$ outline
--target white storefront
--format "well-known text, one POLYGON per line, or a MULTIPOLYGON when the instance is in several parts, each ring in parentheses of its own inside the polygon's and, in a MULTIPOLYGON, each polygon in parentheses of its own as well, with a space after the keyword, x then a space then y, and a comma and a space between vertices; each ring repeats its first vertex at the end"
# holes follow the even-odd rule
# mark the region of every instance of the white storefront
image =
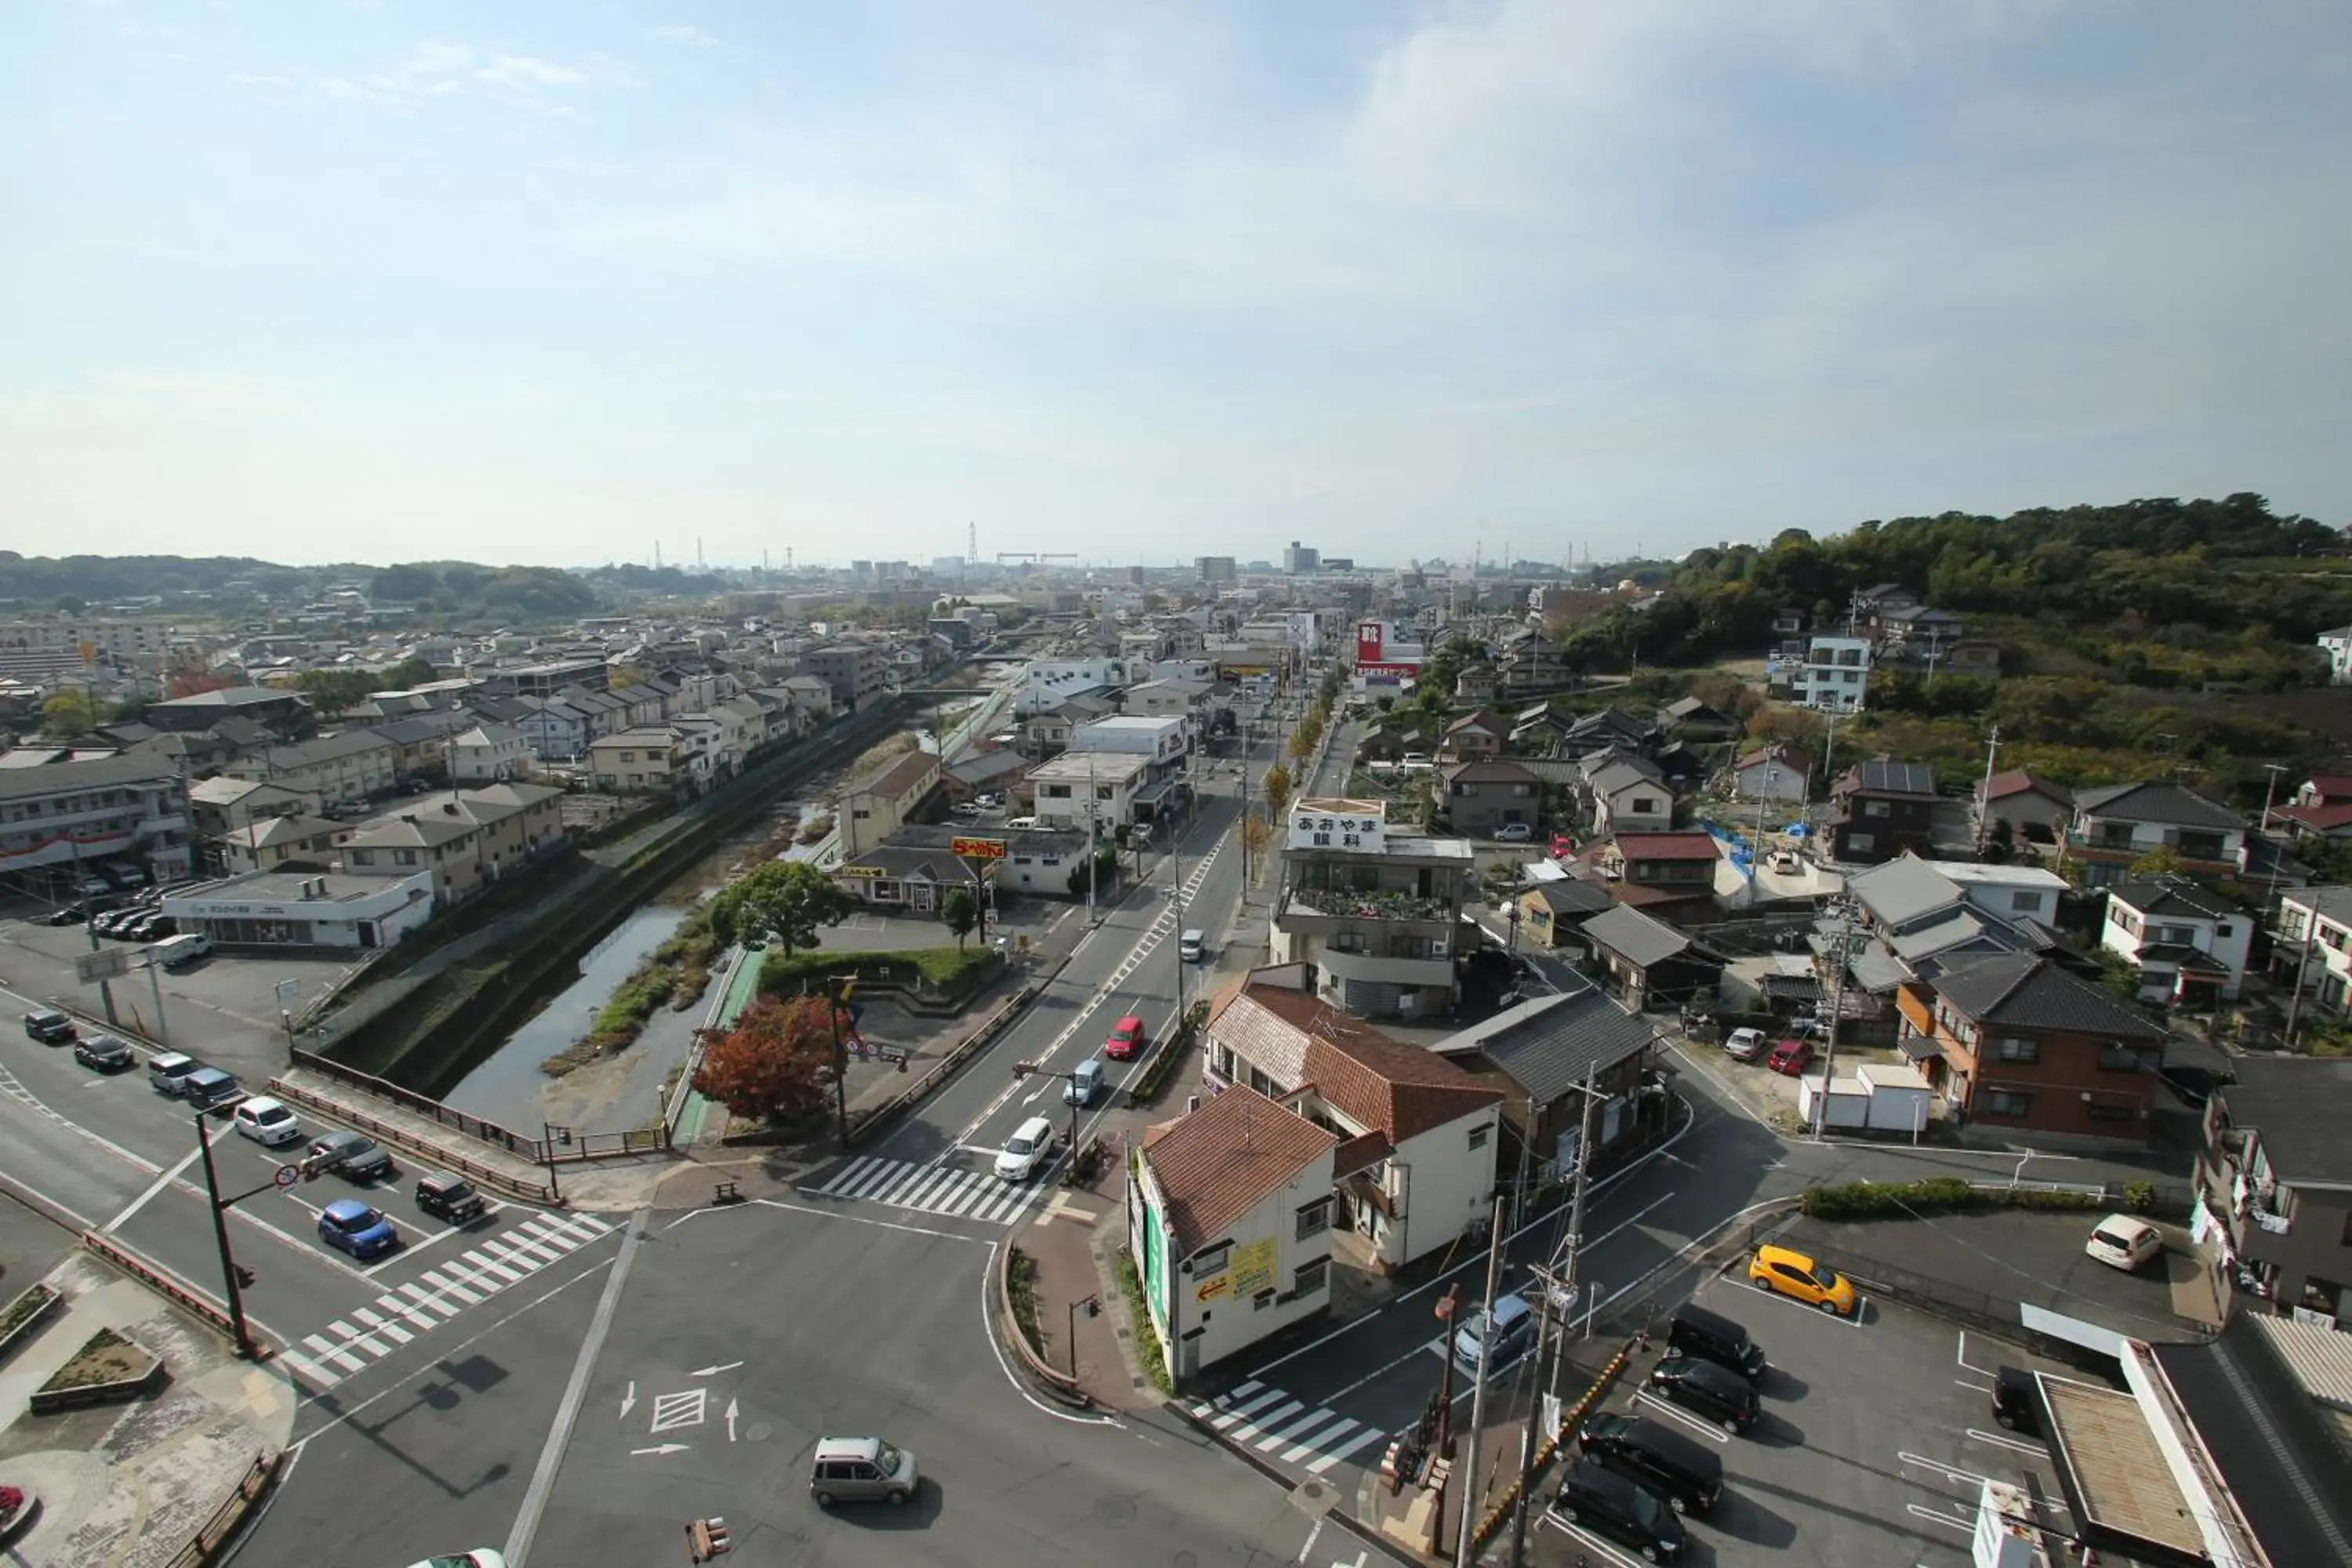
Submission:
POLYGON ((183 932, 200 931, 221 945, 349 948, 362 950, 390 946, 430 919, 434 911, 433 875, 427 870, 400 879, 270 872, 252 873, 198 885, 164 898, 161 909, 183 932))

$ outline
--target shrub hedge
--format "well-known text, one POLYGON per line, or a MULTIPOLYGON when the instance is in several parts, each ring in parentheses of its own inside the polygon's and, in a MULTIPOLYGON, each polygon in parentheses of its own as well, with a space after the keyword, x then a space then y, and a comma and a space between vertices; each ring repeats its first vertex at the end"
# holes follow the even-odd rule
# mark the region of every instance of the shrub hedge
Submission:
POLYGON ((2111 1205, 2102 1194, 2028 1187, 1977 1186, 1957 1177, 1938 1177, 1902 1183, 1863 1182, 1811 1187, 1803 1194, 1802 1213, 1811 1217, 1839 1221, 1914 1217, 1925 1215, 1976 1212, 2001 1208, 2061 1211, 2104 1210, 2111 1205))

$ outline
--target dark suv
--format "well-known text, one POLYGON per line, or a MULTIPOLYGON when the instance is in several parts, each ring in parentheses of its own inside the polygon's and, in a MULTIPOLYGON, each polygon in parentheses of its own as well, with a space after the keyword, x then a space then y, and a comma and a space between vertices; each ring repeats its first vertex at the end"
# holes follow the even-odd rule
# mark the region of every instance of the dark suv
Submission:
POLYGON ((1739 1433, 1751 1426, 1760 1415, 1760 1405, 1754 1389, 1744 1378, 1714 1363, 1675 1354, 1664 1359, 1649 1376, 1648 1384, 1651 1393, 1717 1421, 1727 1432, 1739 1433))
POLYGON ((1667 1503, 1633 1479, 1608 1468, 1593 1458, 1583 1458, 1570 1471, 1549 1510, 1564 1523, 1588 1529, 1633 1546, 1646 1562, 1671 1562, 1680 1557, 1687 1542, 1682 1521, 1667 1503))
POLYGON ((1711 1361, 1754 1382, 1761 1378, 1768 1367, 1765 1352, 1749 1336, 1744 1325, 1705 1308, 1687 1303, 1676 1309, 1668 1324, 1667 1343, 1673 1352, 1711 1361))
POLYGON ((58 1010, 44 1008, 26 1013, 22 1017, 23 1029, 29 1037, 47 1044, 63 1044, 75 1039, 77 1032, 76 1026, 68 1016, 58 1010))
POLYGON ((1722 1461, 1714 1449, 1654 1419, 1606 1413, 1591 1415, 1578 1431, 1578 1446, 1584 1454, 1664 1496, 1678 1512, 1706 1512, 1719 1500, 1722 1489, 1722 1461))
POLYGON ((356 1131, 340 1130, 325 1134, 310 1144, 308 1154, 324 1168, 362 1185, 399 1174, 390 1152, 356 1131))

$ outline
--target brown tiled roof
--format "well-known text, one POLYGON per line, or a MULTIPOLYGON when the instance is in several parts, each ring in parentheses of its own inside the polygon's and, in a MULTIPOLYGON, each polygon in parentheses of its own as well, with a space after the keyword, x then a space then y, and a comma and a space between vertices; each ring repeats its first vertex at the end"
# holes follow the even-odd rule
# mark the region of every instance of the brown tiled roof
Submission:
POLYGON ((1330 1133, 1244 1086, 1230 1087, 1182 1120, 1153 1129, 1145 1141, 1144 1159, 1160 1190, 1180 1257, 1188 1257, 1227 1235, 1231 1227, 1270 1194, 1286 1187, 1339 1142, 1330 1133))
POLYGON ((2004 770, 1992 774, 1980 793, 1989 800, 1997 800, 2029 791, 2040 794, 2062 805, 2072 805, 2073 795, 2063 787, 2026 770, 2004 770))
POLYGON ((1720 851, 1713 836, 1702 830, 1647 833, 1622 833, 1615 836, 1615 847, 1627 860, 1713 860, 1720 858, 1720 851))
POLYGON ((1502 1097, 1452 1062, 1417 1046, 1397 1041, 1305 991, 1257 983, 1234 998, 1212 1025, 1216 1037, 1287 1089, 1309 1085, 1354 1123, 1381 1131, 1395 1144, 1498 1101, 1502 1097))
POLYGON ((1395 1150, 1384 1132, 1375 1130, 1340 1143, 1334 1154, 1334 1175, 1341 1177, 1360 1172, 1391 1155, 1395 1150))

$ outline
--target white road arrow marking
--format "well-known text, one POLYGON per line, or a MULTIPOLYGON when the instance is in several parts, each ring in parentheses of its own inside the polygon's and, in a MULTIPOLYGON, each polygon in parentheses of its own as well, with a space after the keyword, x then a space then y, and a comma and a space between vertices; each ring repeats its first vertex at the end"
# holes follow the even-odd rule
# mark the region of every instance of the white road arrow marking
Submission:
POLYGON ((739 1414, 739 1405, 737 1401, 732 1397, 724 1413, 730 1443, 736 1441, 736 1424, 739 1414))
POLYGON ((620 1409, 620 1417, 625 1420, 637 1402, 635 1383, 632 1381, 628 1384, 620 1409))
POLYGON ((667 1443, 651 1447, 634 1449, 630 1451, 633 1457, 641 1456, 663 1456, 677 1452, 686 1451, 688 1446, 677 1443, 667 1443))
POLYGON ((721 1372, 739 1368, 745 1363, 740 1360, 735 1362, 705 1367, 692 1371, 689 1375, 699 1377, 709 1377, 721 1372))

